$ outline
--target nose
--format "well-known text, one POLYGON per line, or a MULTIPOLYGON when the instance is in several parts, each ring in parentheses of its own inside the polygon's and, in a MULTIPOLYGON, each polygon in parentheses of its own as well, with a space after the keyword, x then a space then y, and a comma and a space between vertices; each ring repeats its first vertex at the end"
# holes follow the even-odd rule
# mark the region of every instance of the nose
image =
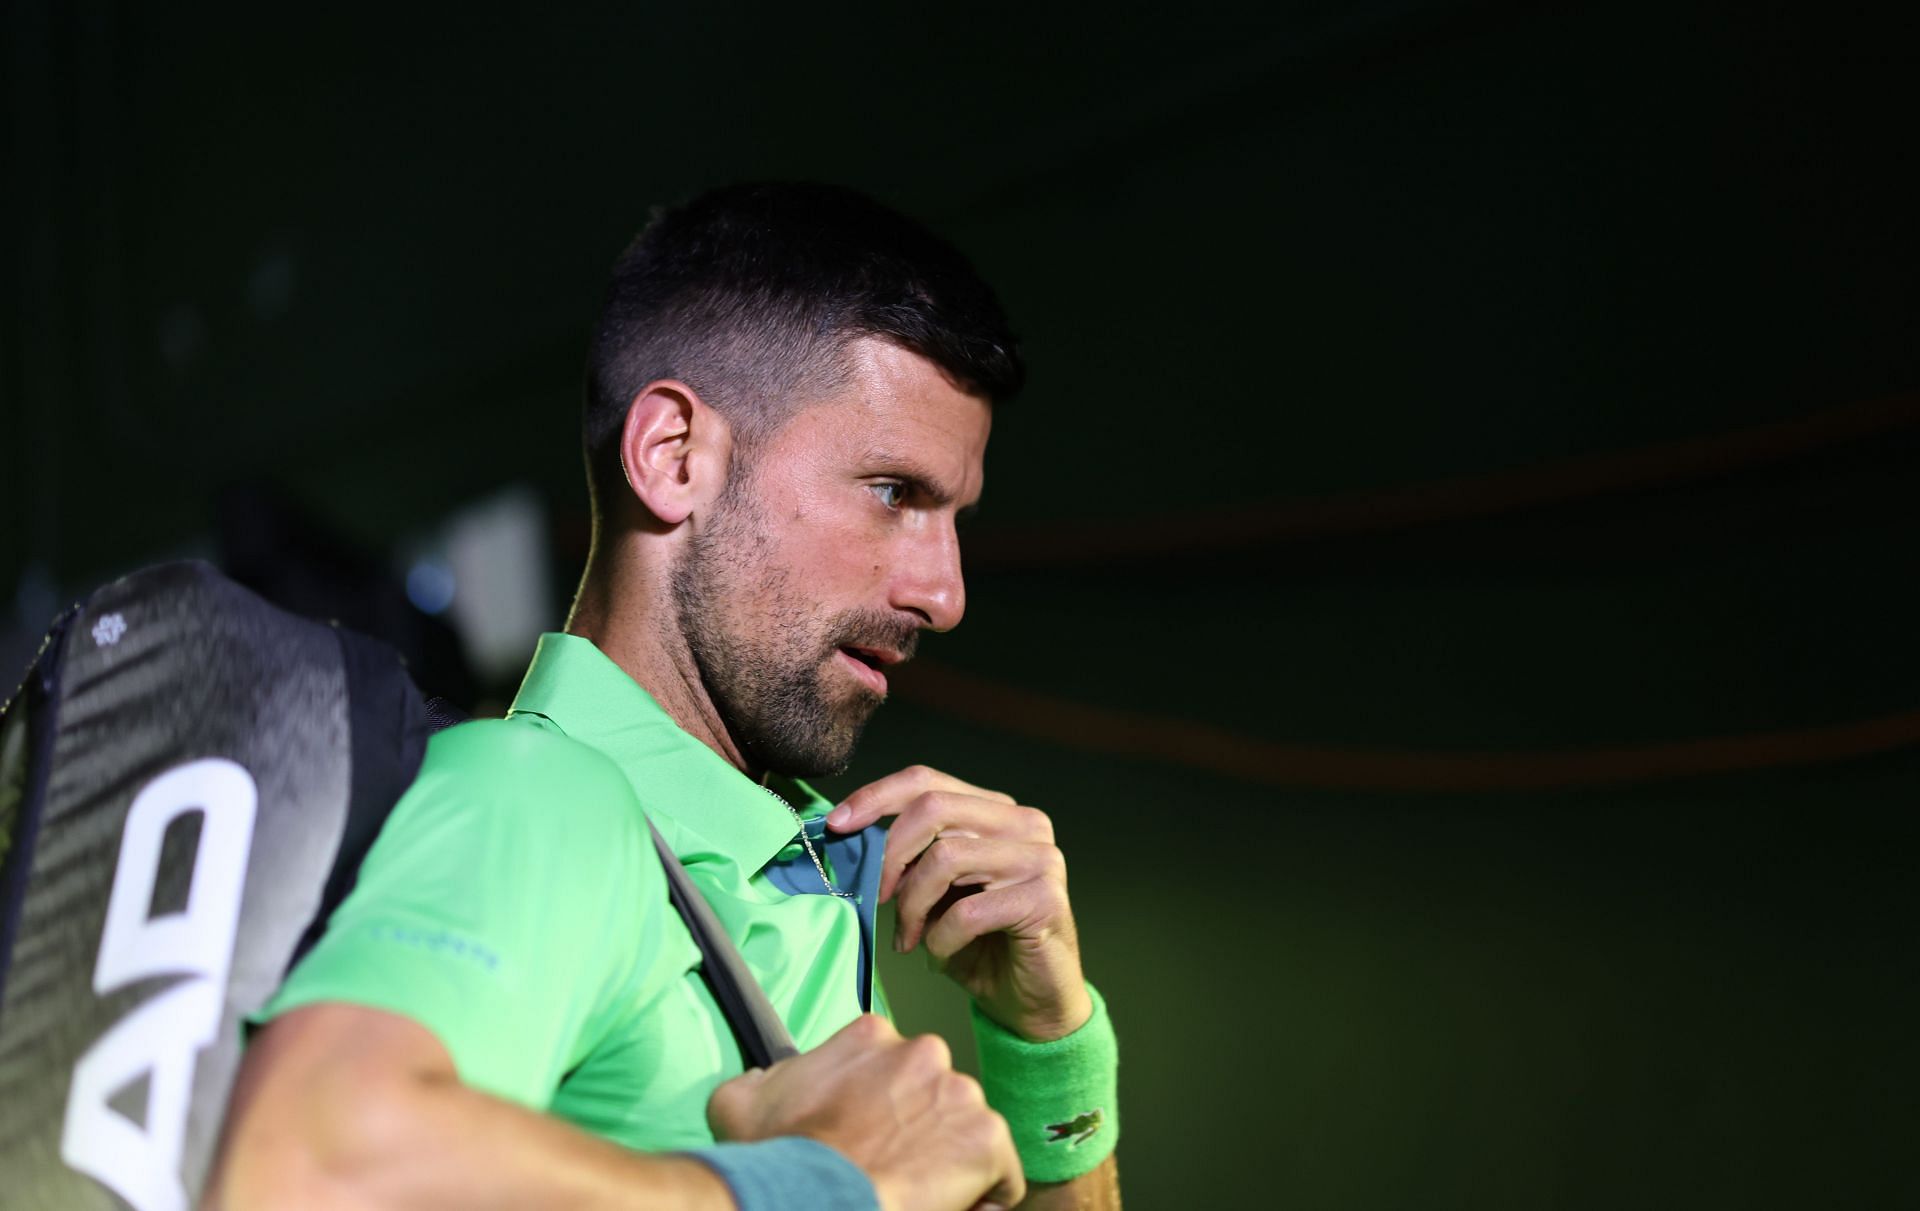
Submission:
POLYGON ((950 631, 961 622, 966 603, 959 542, 952 520, 944 517, 911 537, 911 550, 896 564, 897 572, 892 585, 892 604, 897 608, 915 613, 924 619, 926 628, 938 632, 950 631))

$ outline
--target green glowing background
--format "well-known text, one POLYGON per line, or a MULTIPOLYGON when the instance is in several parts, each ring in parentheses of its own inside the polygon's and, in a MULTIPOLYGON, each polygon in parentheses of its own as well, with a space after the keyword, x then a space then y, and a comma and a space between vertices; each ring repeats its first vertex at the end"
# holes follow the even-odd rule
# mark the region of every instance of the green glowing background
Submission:
MULTIPOLYGON (((999 418, 962 630, 930 642, 841 788, 914 760, 939 765, 1052 810, 1069 857, 1087 957, 1123 1032, 1126 1190, 1133 1207, 1375 1208, 1895 1206, 1919 1201, 1911 867, 1920 830, 1920 581, 1912 573, 1920 460, 1920 195, 1909 179, 1916 111, 1913 18, 1815 9, 1392 1, 1290 6, 1256 20, 1197 11, 725 4, 456 18, 25 2, 8 8, 7 302, 0 419, 0 574, 13 668, 53 599, 145 561, 205 549, 217 487, 265 480, 347 544, 374 554, 503 483, 531 484, 552 516, 555 621, 585 545, 574 414, 580 352, 605 265, 653 204, 726 179, 802 175, 864 186, 953 235, 999 285, 1028 343, 1033 386, 999 418)), ((911 957, 884 966, 906 1021, 965 1035, 963 1008, 911 957)))

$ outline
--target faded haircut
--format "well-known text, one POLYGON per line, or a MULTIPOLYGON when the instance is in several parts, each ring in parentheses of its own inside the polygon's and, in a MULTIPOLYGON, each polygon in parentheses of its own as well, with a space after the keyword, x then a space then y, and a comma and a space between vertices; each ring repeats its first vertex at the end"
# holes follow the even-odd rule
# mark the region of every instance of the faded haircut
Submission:
POLYGON ((933 362, 961 389, 999 404, 1019 391, 1025 372, 1015 337, 993 292, 959 251, 916 222, 849 188, 809 183, 757 183, 726 186, 657 213, 614 264, 610 286, 590 343, 582 427, 588 478, 596 519, 625 486, 618 450, 627 411, 641 388, 658 378, 682 380, 725 417, 735 436, 736 466, 805 404, 845 382, 845 346, 863 336, 881 337, 933 362))

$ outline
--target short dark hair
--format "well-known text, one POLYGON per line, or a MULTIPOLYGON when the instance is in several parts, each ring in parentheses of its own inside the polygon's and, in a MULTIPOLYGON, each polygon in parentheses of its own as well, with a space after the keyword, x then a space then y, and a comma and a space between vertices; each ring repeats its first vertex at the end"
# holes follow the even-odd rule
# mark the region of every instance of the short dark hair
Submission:
POLYGON ((650 381, 673 377, 685 382, 725 416, 743 450, 778 429, 799 405, 833 387, 844 372, 843 350, 863 335, 884 338, 934 363, 961 389, 999 404, 1019 391, 1025 372, 1015 337, 994 294, 960 252, 916 222, 849 188, 809 183, 752 183, 719 188, 678 206, 660 210, 617 260, 588 355, 583 441, 596 515, 603 509, 602 491, 623 482, 617 447, 633 396, 650 381))

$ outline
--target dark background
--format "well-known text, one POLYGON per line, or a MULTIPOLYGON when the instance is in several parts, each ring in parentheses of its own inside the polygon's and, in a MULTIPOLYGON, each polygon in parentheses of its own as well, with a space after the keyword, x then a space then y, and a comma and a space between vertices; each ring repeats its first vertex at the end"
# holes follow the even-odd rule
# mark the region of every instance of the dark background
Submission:
MULTIPOLYGON (((285 602, 388 635, 434 689, 497 710, 523 657, 478 659, 461 608, 423 614, 400 588, 409 569, 447 572, 457 519, 504 507, 541 536, 520 581, 556 626, 585 550, 575 426, 581 352, 607 264, 654 205, 730 179, 807 176, 865 187, 954 237, 1000 287, 1033 363, 1032 387, 997 419, 986 510, 970 537, 968 624, 929 643, 840 789, 922 759, 1050 809, 1070 858, 1090 973, 1111 998, 1126 1054, 1123 1168, 1134 1207, 1898 1206, 1919 1198, 1911 881, 1920 760, 1914 485, 1920 466, 1920 193, 1911 182, 1917 97, 1913 10, 1420 2, 1290 5, 1254 21, 1203 10, 713 4, 518 14, 38 3, 6 9, 5 313, 0 395, 0 658, 17 670, 59 604, 120 571, 182 554, 214 558, 285 602)), ((965 1034, 959 1006, 912 958, 891 969, 903 1018, 965 1034)))

